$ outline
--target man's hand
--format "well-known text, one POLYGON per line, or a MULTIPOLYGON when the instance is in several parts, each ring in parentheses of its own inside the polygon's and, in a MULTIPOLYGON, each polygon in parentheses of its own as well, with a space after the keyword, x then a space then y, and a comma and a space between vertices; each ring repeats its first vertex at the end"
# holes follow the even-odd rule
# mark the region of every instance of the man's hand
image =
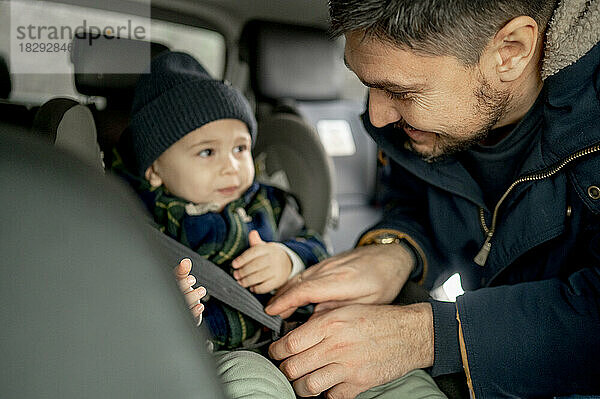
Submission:
POLYGON ((254 293, 261 294, 267 293, 282 286, 289 278, 292 268, 292 263, 288 255, 280 246, 280 244, 271 242, 264 242, 256 230, 252 230, 249 234, 249 238, 250 248, 244 252, 232 262, 232 267, 237 270, 233 273, 234 278, 244 287, 250 287, 250 291, 254 293))
POLYGON ((269 315, 279 315, 285 318, 292 314, 298 307, 313 303, 319 303, 314 310, 317 312, 342 306, 353 303, 374 304, 388 304, 396 297, 407 280, 414 266, 414 258, 406 247, 396 244, 387 245, 371 245, 357 248, 333 257, 309 268, 280 288, 271 303, 264 309, 269 315))
POLYGON ((179 288, 184 295, 186 301, 194 318, 198 320, 198 325, 201 323, 204 306, 200 301, 206 294, 206 290, 203 286, 195 289, 191 288, 196 282, 196 278, 190 274, 192 267, 192 261, 186 258, 181 260, 179 264, 174 269, 174 273, 178 283, 179 288))
POLYGON ((308 321, 271 345, 268 353, 275 360, 284 360, 279 367, 282 371, 293 383, 295 392, 301 396, 315 396, 327 389, 330 398, 353 398, 360 393, 375 386, 391 381, 414 369, 433 366, 433 317, 430 303, 421 303, 408 306, 376 305, 352 305, 313 315, 308 321))

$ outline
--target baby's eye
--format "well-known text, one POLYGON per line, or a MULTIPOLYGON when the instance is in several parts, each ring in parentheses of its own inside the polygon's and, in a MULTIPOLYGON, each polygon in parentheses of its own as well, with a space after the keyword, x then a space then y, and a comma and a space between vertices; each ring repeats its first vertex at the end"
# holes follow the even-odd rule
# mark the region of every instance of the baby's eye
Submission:
POLYGON ((244 144, 244 145, 235 146, 233 150, 234 153, 240 153, 246 151, 248 148, 248 146, 244 144))
POLYGON ((209 157, 214 154, 214 150, 212 149, 205 149, 201 151, 197 154, 197 155, 201 157, 205 158, 209 157))

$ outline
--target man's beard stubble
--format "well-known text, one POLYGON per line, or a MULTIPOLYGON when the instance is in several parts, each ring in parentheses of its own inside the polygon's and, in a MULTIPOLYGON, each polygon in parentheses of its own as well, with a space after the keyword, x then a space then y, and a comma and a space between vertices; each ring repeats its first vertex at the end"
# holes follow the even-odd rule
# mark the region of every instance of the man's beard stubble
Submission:
MULTIPOLYGON (((510 93, 501 91, 494 89, 480 74, 478 87, 474 90, 474 94, 477 100, 477 104, 475 108, 474 115, 478 115, 482 116, 482 120, 478 121, 479 127, 475 132, 458 139, 445 132, 445 134, 436 134, 434 140, 433 149, 428 153, 423 153, 414 149, 410 140, 407 141, 409 149, 419 155, 424 160, 428 162, 437 162, 451 155, 467 150, 476 145, 486 140, 491 139, 494 131, 492 129, 502 117, 508 111, 511 98, 510 93)), ((402 119, 394 124, 394 127, 403 131, 404 127, 412 127, 402 119)))

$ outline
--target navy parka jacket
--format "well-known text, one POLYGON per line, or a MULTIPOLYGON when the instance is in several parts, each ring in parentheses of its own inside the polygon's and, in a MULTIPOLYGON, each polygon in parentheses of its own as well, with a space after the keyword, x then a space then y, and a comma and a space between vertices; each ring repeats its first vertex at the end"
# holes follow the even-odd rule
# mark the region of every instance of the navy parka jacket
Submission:
POLYGON ((388 230, 407 236, 420 255, 420 268, 412 275, 428 289, 442 282, 454 273, 460 273, 465 293, 454 303, 431 301, 434 315, 435 357, 432 375, 440 375, 464 370, 472 393, 476 397, 548 397, 578 393, 600 393, 600 44, 596 44, 584 57, 546 79, 540 97, 542 111, 527 114, 516 127, 538 136, 535 147, 523 162, 517 182, 498 207, 495 226, 492 222, 494 210, 486 207, 480 187, 457 160, 451 157, 436 163, 427 163, 403 147, 406 136, 391 127, 375 128, 369 121, 368 112, 363 115, 363 121, 370 134, 392 161, 394 204, 379 223, 362 237, 388 230), (482 266, 473 261, 488 239, 489 255, 482 266))

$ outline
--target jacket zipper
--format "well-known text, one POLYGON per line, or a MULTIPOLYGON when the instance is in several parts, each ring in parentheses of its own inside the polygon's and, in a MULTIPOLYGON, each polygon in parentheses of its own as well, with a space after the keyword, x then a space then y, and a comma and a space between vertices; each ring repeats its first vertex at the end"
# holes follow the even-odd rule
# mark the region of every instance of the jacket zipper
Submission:
POLYGON ((482 247, 474 259, 474 262, 480 266, 484 266, 491 250, 491 241, 495 232, 497 223, 497 218, 500 206, 514 188, 521 183, 541 180, 549 177, 555 174, 568 164, 577 159, 600 151, 600 144, 598 144, 579 151, 571 155, 558 164, 546 170, 521 177, 512 183, 499 200, 495 206, 492 218, 492 223, 490 229, 485 222, 484 208, 479 208, 479 213, 481 225, 486 235, 486 238, 482 247))

